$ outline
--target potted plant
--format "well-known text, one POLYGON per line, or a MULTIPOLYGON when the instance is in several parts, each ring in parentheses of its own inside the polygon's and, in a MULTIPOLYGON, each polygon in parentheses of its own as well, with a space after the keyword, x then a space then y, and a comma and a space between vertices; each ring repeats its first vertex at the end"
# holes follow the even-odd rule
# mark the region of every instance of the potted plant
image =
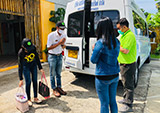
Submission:
MULTIPOLYGON (((64 20, 65 10, 64 8, 58 8, 57 11, 51 11, 50 14, 52 17, 49 18, 49 21, 56 23, 59 21, 60 21, 64 20)), ((56 29, 56 27, 54 27, 53 26, 52 31, 55 31, 56 29)))

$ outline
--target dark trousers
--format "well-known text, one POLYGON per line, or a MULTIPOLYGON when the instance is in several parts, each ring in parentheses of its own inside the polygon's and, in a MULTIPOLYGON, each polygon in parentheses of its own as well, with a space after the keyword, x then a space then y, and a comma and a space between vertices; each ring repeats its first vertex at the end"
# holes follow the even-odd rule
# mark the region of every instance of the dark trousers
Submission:
POLYGON ((30 72, 32 75, 33 88, 34 94, 34 98, 38 97, 37 96, 37 67, 36 63, 31 64, 33 65, 27 66, 23 66, 23 73, 25 78, 26 88, 25 87, 26 91, 26 93, 29 101, 31 99, 30 94, 31 80, 30 72))
POLYGON ((134 77, 136 69, 136 63, 131 63, 133 64, 120 64, 120 71, 121 69, 120 73, 122 78, 123 88, 124 86, 124 92, 123 97, 125 101, 127 104, 131 104, 133 103, 134 91, 134 77))

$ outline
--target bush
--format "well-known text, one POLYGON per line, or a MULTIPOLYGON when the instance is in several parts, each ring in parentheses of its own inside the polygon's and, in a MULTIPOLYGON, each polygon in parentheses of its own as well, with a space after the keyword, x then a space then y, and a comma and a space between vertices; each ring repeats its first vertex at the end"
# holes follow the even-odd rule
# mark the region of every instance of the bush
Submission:
POLYGON ((160 44, 158 44, 156 50, 154 52, 155 55, 160 55, 160 44))

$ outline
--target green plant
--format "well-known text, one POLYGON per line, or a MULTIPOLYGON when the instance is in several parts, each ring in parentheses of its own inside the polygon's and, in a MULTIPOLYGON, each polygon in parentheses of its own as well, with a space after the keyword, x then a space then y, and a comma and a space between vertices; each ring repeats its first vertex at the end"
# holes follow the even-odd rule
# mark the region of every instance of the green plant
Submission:
POLYGON ((147 22, 150 28, 151 27, 160 27, 160 18, 159 20, 160 14, 160 1, 158 0, 154 0, 158 3, 156 3, 156 7, 158 10, 159 11, 155 14, 151 14, 147 13, 147 22))
POLYGON ((48 54, 47 44, 46 47, 42 52, 44 52, 46 54, 48 54))
POLYGON ((160 44, 158 44, 156 50, 154 52, 155 55, 160 55, 160 44))
MULTIPOLYGON (((65 10, 64 8, 58 8, 57 11, 51 11, 50 14, 52 17, 49 18, 49 21, 56 23, 59 21, 60 21, 64 20, 65 10)), ((54 27, 53 26, 52 31, 55 31, 56 29, 56 27, 54 27)))
POLYGON ((151 54, 151 58, 153 58, 160 59, 160 55, 151 54))

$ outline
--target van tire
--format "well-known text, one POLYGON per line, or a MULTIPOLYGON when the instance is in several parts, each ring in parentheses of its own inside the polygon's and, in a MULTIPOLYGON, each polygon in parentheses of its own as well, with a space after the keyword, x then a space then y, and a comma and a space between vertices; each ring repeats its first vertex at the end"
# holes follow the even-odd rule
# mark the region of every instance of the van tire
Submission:
POLYGON ((146 63, 150 63, 150 55, 149 55, 145 62, 146 63))
POLYGON ((137 63, 136 69, 134 77, 134 87, 136 88, 138 84, 139 76, 139 64, 137 63))

